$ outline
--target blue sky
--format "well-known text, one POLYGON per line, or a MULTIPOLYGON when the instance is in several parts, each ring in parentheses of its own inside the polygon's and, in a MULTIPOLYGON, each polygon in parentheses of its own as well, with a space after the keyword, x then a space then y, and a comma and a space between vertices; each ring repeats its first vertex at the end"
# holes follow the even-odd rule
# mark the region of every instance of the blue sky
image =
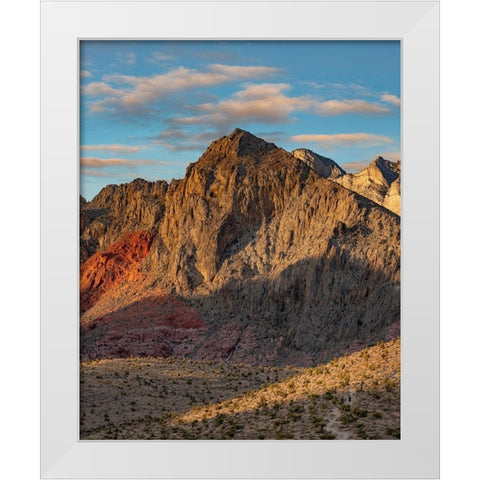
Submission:
POLYGON ((139 177, 149 180, 183 178, 186 166, 197 160, 212 141, 238 127, 249 131, 290 151, 296 148, 307 148, 333 159, 348 171, 357 171, 379 155, 392 160, 400 159, 400 43, 396 41, 193 41, 82 41, 80 51, 80 134, 81 194, 89 201, 105 184, 129 182, 139 177))

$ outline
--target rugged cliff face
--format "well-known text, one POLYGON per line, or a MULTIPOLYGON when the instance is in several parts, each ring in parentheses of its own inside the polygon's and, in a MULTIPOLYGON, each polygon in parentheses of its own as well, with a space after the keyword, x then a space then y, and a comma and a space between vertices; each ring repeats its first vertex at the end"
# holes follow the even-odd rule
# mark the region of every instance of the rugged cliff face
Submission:
POLYGON ((80 262, 82 263, 94 253, 105 249, 121 238, 125 233, 142 230, 151 231, 162 217, 164 209, 164 200, 168 185, 165 181, 148 182, 141 179, 137 179, 128 184, 116 185, 109 185, 104 188, 88 203, 82 198, 80 202, 80 262))
MULTIPOLYGON (((118 318, 134 306, 129 315, 130 331, 146 331, 165 317, 165 306, 151 298, 169 298, 179 309, 197 320, 176 334, 163 335, 165 355, 183 352, 192 357, 257 364, 311 364, 386 337, 400 321, 400 218, 366 198, 322 176, 307 162, 242 130, 237 129, 229 135, 213 142, 199 160, 188 167, 184 179, 170 184, 135 181, 128 185, 106 187, 94 200, 83 207, 84 226, 82 241, 92 240, 96 250, 102 249, 130 230, 143 230, 155 236, 144 259, 136 270, 140 276, 133 281, 116 284, 82 315, 82 325, 90 333, 83 335, 83 351, 87 357, 112 355, 105 341, 115 327, 118 331, 118 318), (142 315, 142 301, 148 313, 142 315), (138 322, 146 317, 157 320, 138 322)), ((127 330, 117 338, 130 355, 127 330)), ((142 343, 141 352, 150 350, 142 343)), ((145 342, 154 342, 147 334, 145 342)))
POLYGON ((400 179, 401 167, 400 162, 392 162, 381 157, 378 158, 361 171, 355 174, 347 174, 336 179, 336 181, 347 188, 356 192, 387 208, 400 216, 401 203, 400 190, 400 179))

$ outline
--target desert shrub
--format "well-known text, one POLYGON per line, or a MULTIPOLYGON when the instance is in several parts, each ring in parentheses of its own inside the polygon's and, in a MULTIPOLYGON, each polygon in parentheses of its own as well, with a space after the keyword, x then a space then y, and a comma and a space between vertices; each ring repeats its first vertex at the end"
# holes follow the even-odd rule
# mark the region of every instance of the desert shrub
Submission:
POLYGON ((351 412, 349 412, 344 415, 342 415, 340 419, 341 419, 342 423, 347 424, 348 424, 352 423, 356 421, 358 417, 354 414, 351 412))
POLYGON ((395 428, 387 427, 385 430, 386 435, 389 436, 399 439, 400 439, 400 430, 399 428, 395 428))
POLYGON ((395 382, 387 377, 384 380, 384 384, 386 389, 388 392, 392 392, 393 391, 395 386, 395 382))
POLYGON ((353 414, 360 418, 363 418, 367 416, 368 415, 368 411, 367 410, 363 410, 358 407, 355 407, 352 411, 353 414))
POLYGON ((293 439, 294 437, 294 436, 291 432, 281 429, 276 432, 276 438, 279 439, 293 439))
POLYGON ((265 396, 265 395, 262 394, 259 398, 257 405, 259 407, 263 407, 267 406, 267 400, 265 396))

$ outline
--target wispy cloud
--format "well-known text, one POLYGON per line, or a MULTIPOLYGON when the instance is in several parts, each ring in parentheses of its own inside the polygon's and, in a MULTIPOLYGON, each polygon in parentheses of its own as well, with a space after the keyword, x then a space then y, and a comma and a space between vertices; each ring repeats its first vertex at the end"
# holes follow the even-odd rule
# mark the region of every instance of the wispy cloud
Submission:
POLYGON ((337 92, 343 95, 347 93, 352 93, 356 95, 367 96, 374 96, 376 95, 366 87, 358 84, 352 83, 336 83, 328 82, 322 83, 314 81, 305 81, 300 82, 301 84, 313 89, 322 90, 329 90, 332 92, 337 92))
POLYGON ((175 57, 172 55, 161 51, 157 51, 152 53, 148 60, 148 61, 152 63, 156 63, 168 61, 173 60, 175 57))
POLYGON ((285 132, 281 131, 257 131, 256 130, 255 135, 269 142, 274 143, 280 143, 284 141, 288 138, 289 135, 285 132))
POLYGON ((125 175, 121 172, 109 171, 102 170, 98 170, 87 168, 83 169, 82 170, 82 178, 89 177, 99 177, 112 178, 119 177, 125 175))
POLYGON ((177 123, 185 125, 200 124, 206 124, 218 126, 223 125, 231 125, 249 121, 253 121, 265 123, 284 123, 289 121, 289 115, 297 110, 304 110, 308 108, 309 100, 301 97, 288 97, 284 92, 290 88, 288 84, 273 84, 266 83, 249 86, 230 97, 217 103, 206 103, 193 107, 199 115, 189 117, 177 118, 177 123))
POLYGON ((81 70, 80 73, 80 77, 82 78, 86 78, 91 77, 91 73, 89 71, 85 70, 81 70))
POLYGON ((130 153, 135 153, 148 147, 143 145, 137 146, 126 145, 118 144, 102 144, 100 145, 81 145, 80 149, 84 151, 104 151, 117 152, 129 154, 130 153))
POLYGON ((160 145, 172 151, 200 151, 205 149, 208 145, 210 143, 221 135, 218 131, 209 131, 196 134, 188 133, 181 129, 173 127, 170 127, 160 133, 155 137, 152 140, 154 144, 160 145))
POLYGON ((94 169, 89 168, 82 170, 82 178, 95 177, 101 178, 120 179, 118 181, 130 181, 135 178, 141 178, 145 180, 153 181, 158 180, 158 176, 154 176, 150 175, 145 171, 140 172, 136 171, 114 170, 94 169))
POLYGON ((389 113, 390 109, 382 105, 375 103, 371 103, 363 100, 354 99, 350 100, 331 100, 323 102, 320 102, 314 106, 315 111, 321 115, 339 115, 349 113, 383 114, 389 113))
POLYGON ((149 159, 135 159, 113 158, 84 157, 83 157, 80 157, 80 164, 82 168, 100 168, 100 169, 112 167, 133 167, 149 165, 149 166, 156 165, 167 165, 171 163, 167 162, 149 159))
POLYGON ((98 112, 103 111, 124 111, 130 113, 138 112, 147 107, 151 107, 155 102, 174 92, 191 89, 212 86, 234 81, 263 77, 278 72, 277 68, 262 66, 238 66, 214 64, 201 71, 183 67, 179 67, 162 74, 151 76, 135 76, 118 74, 103 76, 103 82, 90 83, 83 88, 83 93, 88 96, 103 96, 106 97, 95 101, 90 104, 90 110, 98 112))
POLYGON ((390 94, 384 94, 381 96, 381 100, 384 102, 392 104, 396 106, 400 106, 401 102, 400 98, 394 95, 390 94))
POLYGON ((365 147, 378 146, 393 143, 393 139, 386 136, 364 133, 341 133, 339 134, 305 134, 292 136, 291 140, 295 142, 304 143, 315 143, 319 146, 327 149, 342 146, 350 146, 365 147))
POLYGON ((117 53, 116 56, 117 60, 127 65, 134 65, 136 62, 136 57, 135 53, 131 52, 129 53, 117 53))
MULTIPOLYGON (((300 81, 301 84, 309 88, 329 97, 333 100, 338 100, 350 96, 362 97, 371 99, 376 97, 380 103, 373 104, 374 107, 372 111, 374 113, 386 113, 390 111, 384 104, 388 104, 396 106, 400 106, 400 98, 387 92, 380 92, 372 90, 362 85, 354 83, 322 83, 314 81, 300 81)), ((361 104, 357 100, 357 105, 351 105, 351 107, 356 107, 361 108, 361 104)))
POLYGON ((211 102, 198 105, 190 108, 198 114, 184 117, 176 117, 171 120, 178 125, 209 125, 226 128, 246 122, 257 122, 273 124, 286 123, 292 121, 292 114, 309 111, 324 116, 329 116, 356 113, 371 114, 384 114, 390 112, 389 108, 379 104, 357 99, 335 100, 321 101, 310 96, 289 96, 290 85, 285 83, 263 83, 250 85, 234 94, 229 98, 216 103, 211 102))

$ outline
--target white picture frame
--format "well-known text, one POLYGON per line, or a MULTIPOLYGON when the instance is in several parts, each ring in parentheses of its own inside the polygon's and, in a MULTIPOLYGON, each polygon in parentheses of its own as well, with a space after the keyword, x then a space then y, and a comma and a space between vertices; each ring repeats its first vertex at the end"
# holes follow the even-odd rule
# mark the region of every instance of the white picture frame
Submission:
POLYGON ((339 1, 334 2, 298 1, 224 2, 81 1, 70 2, 46 1, 41 4, 41 476, 45 478, 439 478, 439 2, 339 1), (218 39, 297 40, 301 39, 400 40, 402 48, 402 348, 401 441, 330 441, 79 441, 78 423, 78 219, 79 185, 78 137, 78 48, 80 39, 218 39))

